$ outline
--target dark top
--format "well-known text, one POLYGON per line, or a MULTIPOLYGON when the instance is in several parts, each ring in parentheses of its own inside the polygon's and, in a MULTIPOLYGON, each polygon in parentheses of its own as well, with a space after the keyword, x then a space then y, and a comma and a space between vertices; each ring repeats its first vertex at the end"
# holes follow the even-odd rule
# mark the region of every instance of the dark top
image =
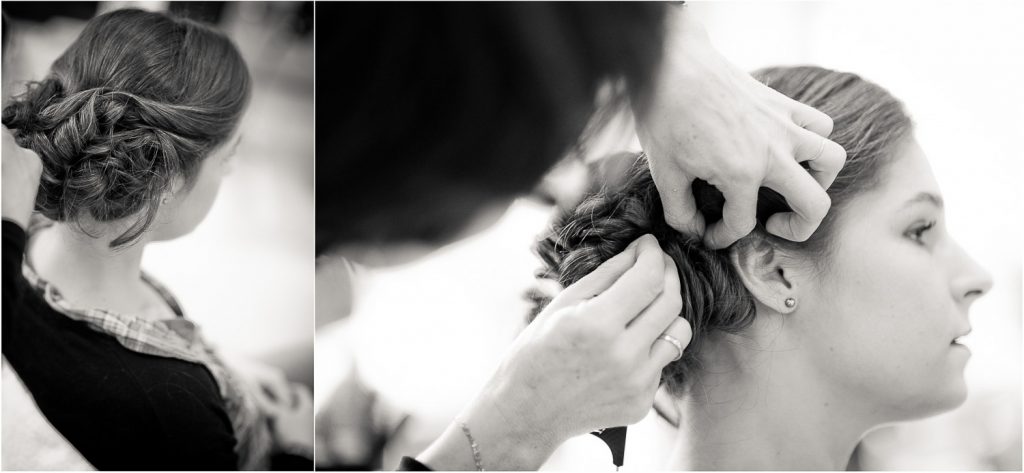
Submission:
POLYGON ((97 469, 148 470, 235 470, 238 464, 233 430, 216 382, 206 368, 198 364, 134 352, 122 346, 115 338, 97 331, 54 310, 29 284, 21 272, 26 242, 25 230, 5 219, 2 223, 2 353, 25 384, 46 419, 97 469))
MULTIPOLYGON (((613 463, 617 471, 623 464, 624 450, 627 431, 627 426, 602 429, 591 433, 600 439, 608 446, 611 451, 613 459, 613 463)), ((403 456, 396 471, 433 471, 430 467, 411 457, 403 456)))
POLYGON ((408 456, 402 457, 397 471, 434 471, 424 464, 408 456))

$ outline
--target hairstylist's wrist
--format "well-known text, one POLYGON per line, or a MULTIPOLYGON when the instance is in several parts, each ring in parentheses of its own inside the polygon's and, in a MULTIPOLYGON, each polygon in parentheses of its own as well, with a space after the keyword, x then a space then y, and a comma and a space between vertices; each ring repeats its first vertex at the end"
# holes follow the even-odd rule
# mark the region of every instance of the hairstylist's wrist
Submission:
POLYGON ((691 45, 696 41, 701 43, 709 41, 709 36, 705 27, 693 15, 691 8, 688 5, 682 4, 670 6, 665 17, 665 51, 671 53, 674 49, 691 45))
POLYGON ((559 434, 557 429, 560 423, 555 419, 538 417, 537 405, 540 400, 531 397, 516 386, 494 379, 484 390, 427 450, 417 457, 420 462, 436 470, 477 470, 472 443, 476 443, 480 465, 487 470, 537 470, 568 436, 559 434), (469 431, 472 439, 462 430, 463 423, 469 431))
POLYGON ((543 409, 546 398, 521 385, 503 379, 491 386, 492 390, 485 390, 467 412, 467 417, 463 420, 471 430, 480 448, 485 469, 510 470, 537 470, 570 435, 563 432, 564 424, 543 409), (492 454, 490 445, 498 448, 492 454))
POLYGON ((674 89, 680 87, 679 82, 699 80, 702 73, 699 62, 706 61, 702 58, 712 48, 707 30, 694 16, 687 5, 668 5, 666 14, 663 21, 663 36, 661 56, 657 66, 652 72, 649 87, 630 91, 632 110, 638 121, 638 126, 643 126, 644 121, 654 119, 665 119, 665 117, 649 117, 648 113, 657 107, 655 102, 662 99, 662 88, 674 89))

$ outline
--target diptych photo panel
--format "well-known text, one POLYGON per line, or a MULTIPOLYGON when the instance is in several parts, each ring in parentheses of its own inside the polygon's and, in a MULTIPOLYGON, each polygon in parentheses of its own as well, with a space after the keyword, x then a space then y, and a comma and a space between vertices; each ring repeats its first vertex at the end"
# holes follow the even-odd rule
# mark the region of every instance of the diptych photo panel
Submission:
POLYGON ((871 3, 847 1, 703 2, 2 1, 2 365, 0 369, 0 470, 568 471, 889 470, 1022 471, 1022 201, 1024 118, 1024 5, 1002 0, 871 3))
POLYGON ((155 470, 312 469, 314 282, 313 4, 309 2, 3 2, 3 305, 2 466, 4 470, 155 470))

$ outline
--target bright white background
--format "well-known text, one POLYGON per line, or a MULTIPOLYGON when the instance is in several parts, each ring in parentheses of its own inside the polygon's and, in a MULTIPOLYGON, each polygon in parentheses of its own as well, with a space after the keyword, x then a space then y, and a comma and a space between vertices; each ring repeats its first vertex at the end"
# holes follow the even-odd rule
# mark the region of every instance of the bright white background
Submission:
MULTIPOLYGON (((878 83, 904 101, 917 123, 917 137, 927 153, 946 197, 949 231, 995 278, 994 290, 973 306, 971 319, 974 330, 966 342, 975 353, 967 368, 970 398, 959 410, 931 419, 873 433, 865 442, 864 467, 883 469, 1020 469, 1021 423, 1021 342, 1022 142, 1024 125, 1024 2, 889 2, 853 1, 843 2, 688 2, 724 55, 746 70, 772 65, 812 64, 854 72, 878 83)), ((339 408, 328 396, 353 366, 369 388, 381 393, 385 424, 406 413, 412 416, 385 457, 385 469, 393 468, 401 454, 415 454, 439 433, 486 379, 520 326, 527 308, 521 297, 538 265, 528 248, 547 222, 549 209, 522 200, 493 228, 408 265, 371 271, 363 278, 356 311, 350 319, 321 329, 317 337, 316 402, 320 410, 339 408)), ((630 430, 625 470, 663 469, 673 432, 653 415, 630 430)), ((593 438, 583 437, 568 442, 547 465, 550 469, 613 470, 607 450, 593 438)))

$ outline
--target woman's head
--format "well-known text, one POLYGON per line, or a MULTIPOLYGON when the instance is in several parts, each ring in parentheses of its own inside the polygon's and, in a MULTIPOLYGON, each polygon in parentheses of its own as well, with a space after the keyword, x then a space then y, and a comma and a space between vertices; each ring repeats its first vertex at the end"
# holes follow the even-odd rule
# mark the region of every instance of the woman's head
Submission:
POLYGON ((419 244, 436 247, 454 240, 493 208, 504 208, 517 196, 528 192, 579 139, 595 109, 595 97, 606 80, 625 79, 632 93, 646 93, 660 58, 664 19, 670 6, 659 2, 622 3, 618 2, 450 2, 414 4, 379 2, 324 2, 317 5, 318 16, 335 19, 332 34, 317 39, 317 61, 348 66, 341 83, 317 89, 317 128, 316 145, 324 159, 317 159, 316 188, 317 213, 316 242, 318 254, 336 247, 419 244))
MULTIPOLYGON (((715 252, 705 247, 698 236, 678 234, 665 223, 659 197, 644 160, 637 158, 625 180, 599 182, 579 206, 557 218, 552 233, 537 245, 548 276, 570 285, 645 233, 653 233, 679 268, 684 306, 681 316, 690 321, 695 335, 682 360, 666 366, 663 375, 670 390, 681 395, 693 380, 700 378, 710 351, 742 349, 741 339, 770 340, 768 350, 793 349, 809 382, 886 409, 886 416, 911 417, 951 406, 962 400, 964 351, 950 342, 967 329, 967 305, 988 288, 988 278, 944 231, 941 208, 929 196, 940 196, 928 164, 913 138, 911 122, 902 105, 885 90, 857 76, 814 67, 789 67, 760 70, 754 75, 777 91, 831 115, 835 124, 831 139, 846 148, 848 161, 828 191, 833 207, 819 228, 806 243, 789 242, 766 233, 763 226, 771 214, 790 210, 782 196, 764 187, 759 193, 756 231, 729 248, 715 252), (794 308, 784 304, 789 297, 798 302, 794 308)), ((720 219, 724 198, 715 188, 699 180, 693 188, 697 204, 709 223, 720 219)))
POLYGON ((53 220, 75 223, 87 233, 113 231, 112 248, 130 244, 149 230, 151 239, 169 239, 191 231, 208 212, 220 181, 219 176, 250 94, 250 76, 240 53, 225 35, 199 23, 154 12, 119 10, 93 18, 72 45, 53 63, 49 75, 3 108, 3 125, 12 130, 19 144, 35 151, 43 160, 43 172, 35 209, 53 220))

